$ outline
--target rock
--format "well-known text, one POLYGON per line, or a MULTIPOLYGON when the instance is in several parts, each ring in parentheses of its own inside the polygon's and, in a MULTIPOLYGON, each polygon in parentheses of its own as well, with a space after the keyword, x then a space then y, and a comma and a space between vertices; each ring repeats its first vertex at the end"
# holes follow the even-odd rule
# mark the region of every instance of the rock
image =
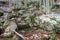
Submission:
POLYGON ((3 14, 0 18, 0 22, 2 22, 6 20, 8 16, 8 13, 3 13, 3 14))
POLYGON ((2 35, 4 36, 8 36, 8 37, 12 35, 14 32, 11 30, 15 30, 17 27, 16 23, 12 21, 9 21, 9 24, 5 30, 4 34, 2 35))
POLYGON ((4 29, 1 25, 0 28, 0 35, 4 33, 4 29))

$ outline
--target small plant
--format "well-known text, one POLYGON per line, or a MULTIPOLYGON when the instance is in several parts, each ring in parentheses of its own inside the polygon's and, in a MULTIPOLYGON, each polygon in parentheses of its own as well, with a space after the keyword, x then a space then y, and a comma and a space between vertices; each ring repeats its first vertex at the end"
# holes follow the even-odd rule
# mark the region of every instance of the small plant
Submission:
POLYGON ((50 32, 51 35, 49 40, 57 40, 55 30, 54 30, 50 32))

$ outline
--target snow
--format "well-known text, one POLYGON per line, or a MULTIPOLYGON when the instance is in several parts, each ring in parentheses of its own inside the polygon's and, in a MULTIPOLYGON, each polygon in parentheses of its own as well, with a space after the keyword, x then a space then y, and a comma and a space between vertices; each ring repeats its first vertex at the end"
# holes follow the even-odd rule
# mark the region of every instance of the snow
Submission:
POLYGON ((57 23, 55 20, 51 20, 50 18, 55 17, 57 21, 60 21, 60 14, 53 12, 51 13, 53 14, 50 14, 39 16, 39 19, 43 19, 41 20, 47 22, 54 24, 58 24, 57 23))

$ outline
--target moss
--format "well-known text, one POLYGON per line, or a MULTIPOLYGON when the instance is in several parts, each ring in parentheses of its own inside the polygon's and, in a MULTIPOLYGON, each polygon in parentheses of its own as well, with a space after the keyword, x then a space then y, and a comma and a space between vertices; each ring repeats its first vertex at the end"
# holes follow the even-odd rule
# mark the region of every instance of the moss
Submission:
POLYGON ((35 16, 31 16, 30 18, 32 23, 35 23, 35 16))
POLYGON ((57 18, 53 17, 49 19, 54 20, 56 21, 56 19, 57 18))

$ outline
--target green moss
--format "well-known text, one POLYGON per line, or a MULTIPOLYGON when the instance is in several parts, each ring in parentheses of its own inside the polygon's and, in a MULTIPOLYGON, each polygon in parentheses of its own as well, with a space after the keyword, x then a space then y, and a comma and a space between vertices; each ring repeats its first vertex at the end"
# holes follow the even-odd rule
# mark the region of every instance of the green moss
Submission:
POLYGON ((31 16, 30 18, 32 23, 35 23, 35 16, 31 16))
POLYGON ((56 19, 57 18, 53 17, 49 19, 54 20, 56 21, 56 19))

